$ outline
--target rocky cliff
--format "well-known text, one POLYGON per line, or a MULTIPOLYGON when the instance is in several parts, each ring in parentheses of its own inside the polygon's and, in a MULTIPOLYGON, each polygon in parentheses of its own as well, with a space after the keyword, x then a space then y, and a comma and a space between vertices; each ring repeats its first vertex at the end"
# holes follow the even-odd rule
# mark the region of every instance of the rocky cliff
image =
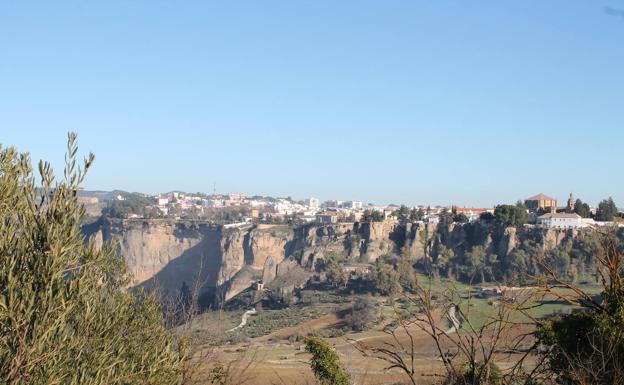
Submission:
POLYGON ((442 225, 415 223, 404 223, 397 221, 342 223, 327 225, 311 224, 295 227, 284 225, 249 225, 231 228, 195 221, 145 220, 123 220, 104 218, 84 231, 100 242, 115 242, 128 264, 136 285, 159 288, 166 292, 177 292, 183 283, 191 284, 199 281, 206 290, 221 301, 226 300, 246 289, 254 282, 262 281, 266 285, 274 281, 296 286, 304 284, 313 273, 318 262, 334 256, 341 256, 355 262, 373 262, 383 255, 405 255, 417 260, 427 257, 433 261, 441 247, 452 248, 457 256, 479 244, 492 253, 506 256, 528 237, 540 238, 545 247, 555 247, 566 235, 550 230, 508 228, 496 230, 478 223, 442 225))
POLYGON ((121 220, 102 217, 100 221, 84 230, 88 235, 94 236, 97 242, 114 242, 125 259, 134 278, 134 284, 149 287, 157 287, 165 291, 174 292, 184 283, 201 282, 224 301, 258 281, 268 284, 281 275, 296 275, 304 279, 310 275, 319 259, 326 259, 334 255, 346 256, 348 260, 373 262, 383 254, 400 253, 405 246, 416 257, 424 255, 424 243, 419 240, 419 224, 401 224, 395 221, 380 222, 344 223, 325 225, 310 224, 297 227, 282 225, 253 225, 231 228, 193 221, 143 220, 121 220))

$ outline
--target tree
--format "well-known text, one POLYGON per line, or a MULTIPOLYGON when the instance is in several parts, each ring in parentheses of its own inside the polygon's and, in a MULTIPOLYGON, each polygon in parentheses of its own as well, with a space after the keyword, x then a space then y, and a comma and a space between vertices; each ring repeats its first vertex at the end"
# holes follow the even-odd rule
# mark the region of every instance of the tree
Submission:
POLYGON ((595 219, 599 221, 612 221, 618 213, 618 210, 616 205, 611 197, 601 201, 598 206, 595 219))
POLYGON ((439 214, 439 218, 440 224, 449 225, 454 222, 454 215, 452 211, 448 211, 445 207, 439 214))
POLYGON ((356 298, 351 308, 345 318, 346 324, 353 330, 359 331, 364 330, 364 328, 377 320, 378 316, 378 311, 374 303, 370 298, 356 297, 356 298))
POLYGON ((412 288, 416 284, 417 280, 413 264, 413 260, 406 256, 402 256, 399 261, 397 265, 397 269, 399 277, 400 284, 407 288, 412 288))
POLYGON ((410 214, 409 216, 411 221, 418 221, 422 220, 425 215, 425 213, 421 208, 415 209, 417 208, 413 208, 410 212, 410 214))
POLYGON ((391 296, 396 294, 401 291, 400 278, 399 274, 392 266, 388 264, 382 263, 378 263, 377 272, 375 279, 375 285, 378 291, 385 295, 391 296))
POLYGON ((502 256, 500 265, 498 271, 499 276, 505 281, 515 281, 523 284, 527 284, 531 282, 535 276, 539 274, 540 270, 537 261, 543 258, 545 252, 542 245, 536 245, 526 239, 519 247, 513 250, 510 254, 502 256))
POLYGON ((479 217, 479 220, 484 223, 489 224, 495 221, 496 217, 491 213, 486 211, 487 212, 482 212, 479 217))
POLYGON ((409 217, 410 211, 407 206, 403 205, 401 205, 400 208, 392 212, 392 215, 397 218, 405 218, 409 217))
POLYGON ((422 230, 418 231, 417 236, 423 248, 425 268, 429 271, 431 262, 429 252, 430 239, 429 232, 429 224, 425 223, 422 230))
POLYGON ((348 282, 348 277, 343 271, 340 265, 339 257, 335 256, 331 256, 328 261, 325 267, 327 282, 331 285, 335 287, 342 286, 346 286, 348 282))
POLYGON ((175 315, 175 319, 176 323, 183 323, 189 320, 192 315, 193 309, 193 294, 191 290, 185 281, 183 281, 177 300, 176 309, 174 309, 175 315))
POLYGON ((453 221, 457 223, 467 223, 469 222, 469 218, 463 213, 455 213, 453 217, 453 221))
POLYGON ((591 210, 588 204, 581 201, 581 199, 577 199, 575 203, 574 210, 574 212, 584 218, 589 218, 591 215, 591 210))
POLYGON ((437 256, 433 265, 436 269, 437 276, 439 276, 442 272, 446 272, 446 277, 450 279, 452 271, 451 266, 451 261, 453 261, 455 257, 455 253, 454 253, 453 249, 447 247, 443 245, 440 245, 437 256))
POLYGON ((371 210, 367 209, 363 211, 362 216, 363 220, 368 221, 378 222, 382 222, 384 219, 384 213, 378 210, 371 210))
POLYGON ((459 213, 457 212, 457 208, 456 206, 452 206, 451 210, 452 216, 452 221, 458 223, 467 223, 469 222, 469 218, 463 213, 459 213))
POLYGON ((80 230, 80 222, 85 210, 77 202, 77 190, 94 159, 91 154, 82 167, 76 165, 76 134, 69 134, 64 179, 56 183, 49 163, 40 162, 38 167, 42 188, 35 187, 35 178, 28 154, 19 154, 12 148, 0 150, 0 382, 15 385, 29 384, 112 385, 141 384, 180 384, 180 371, 184 363, 184 346, 176 344, 173 336, 164 329, 162 313, 154 297, 140 292, 135 295, 125 289, 130 282, 125 263, 110 244, 97 249, 92 239, 85 240, 80 230))
POLYGON ((517 227, 521 226, 527 223, 528 218, 527 214, 526 209, 520 206, 516 205, 499 205, 495 207, 494 216, 496 221, 500 225, 506 227, 514 226, 517 227))
POLYGON ((335 350, 327 343, 321 339, 316 337, 307 337, 305 340, 306 350, 312 354, 310 365, 313 373, 321 385, 350 385, 350 378, 341 365, 340 360, 335 350))
POLYGON ((467 363, 463 366, 459 377, 447 385, 503 385, 503 376, 501 371, 495 363, 491 363, 485 364, 481 362, 472 365, 467 363))
POLYGON ((485 282, 486 255, 485 249, 481 246, 473 246, 469 252, 465 254, 467 265, 471 266, 475 273, 480 273, 481 283, 485 282))
POLYGON ((135 214, 144 216, 147 211, 145 207, 156 203, 154 198, 135 193, 122 193, 121 196, 122 200, 115 199, 109 202, 108 206, 104 211, 108 216, 119 218, 126 218, 131 214, 135 214))
POLYGON ((560 277, 565 277, 565 279, 569 279, 569 275, 570 263, 571 262, 569 253, 565 249, 561 248, 555 248, 548 255, 550 259, 552 265, 560 277))

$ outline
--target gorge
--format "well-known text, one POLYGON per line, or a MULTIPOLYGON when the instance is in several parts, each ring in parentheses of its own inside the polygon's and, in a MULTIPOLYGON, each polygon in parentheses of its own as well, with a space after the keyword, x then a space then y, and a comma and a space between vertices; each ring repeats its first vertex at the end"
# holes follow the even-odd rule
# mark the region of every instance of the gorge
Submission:
POLYGON ((539 242, 546 248, 556 247, 565 237, 575 237, 576 233, 535 228, 508 228, 500 229, 479 223, 441 225, 391 220, 380 222, 361 222, 326 224, 284 225, 252 224, 232 227, 197 221, 147 219, 116 219, 103 216, 96 222, 83 228, 84 233, 94 237, 97 246, 105 242, 114 242, 125 259, 134 278, 134 285, 175 293, 184 284, 200 282, 204 292, 217 302, 227 301, 257 282, 282 289, 290 289, 303 286, 314 273, 318 260, 326 260, 333 256, 340 256, 350 263, 373 263, 381 256, 402 255, 417 261, 436 261, 442 249, 452 249, 455 255, 460 255, 476 245, 482 246, 488 253, 502 257, 510 255, 526 238, 539 242))

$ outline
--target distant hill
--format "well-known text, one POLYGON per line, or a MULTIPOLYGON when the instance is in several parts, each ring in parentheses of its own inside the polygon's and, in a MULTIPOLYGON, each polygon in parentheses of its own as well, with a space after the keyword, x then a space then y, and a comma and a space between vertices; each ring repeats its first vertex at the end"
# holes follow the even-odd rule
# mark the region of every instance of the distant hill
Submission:
POLYGON ((83 197, 94 197, 98 198, 101 202, 110 200, 114 198, 119 195, 129 194, 128 192, 121 190, 106 191, 96 190, 82 190, 78 192, 78 196, 83 197))

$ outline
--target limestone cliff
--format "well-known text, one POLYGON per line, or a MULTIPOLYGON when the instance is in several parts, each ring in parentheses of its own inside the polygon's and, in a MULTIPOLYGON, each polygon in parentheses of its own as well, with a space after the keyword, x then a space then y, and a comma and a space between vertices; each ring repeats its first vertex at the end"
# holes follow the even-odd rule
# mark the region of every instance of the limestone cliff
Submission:
MULTIPOLYGON (((223 300, 227 300, 257 281, 267 284, 281 276, 297 275, 300 282, 306 270, 310 275, 319 259, 326 259, 334 255, 344 256, 353 261, 374 261, 382 255, 399 253, 404 246, 416 257, 424 255, 424 245, 419 224, 402 224, 396 221, 379 222, 345 223, 326 225, 310 224, 297 227, 282 225, 251 225, 233 228, 228 228, 199 221, 141 220, 122 220, 103 217, 95 226, 90 226, 87 233, 94 236, 97 243, 114 242, 125 259, 134 278, 134 284, 149 287, 157 287, 165 291, 176 292, 183 283, 201 282, 207 290, 211 290, 223 300), (288 263, 289 268, 280 268, 284 263, 288 263), (293 269, 293 262, 301 267, 293 269)), ((286 276, 282 281, 290 281, 286 276)))
POLYGON ((157 287, 167 292, 177 292, 183 283, 201 282, 207 292, 221 301, 229 299, 260 280, 265 284, 300 286, 312 275, 318 262, 336 255, 355 262, 373 262, 383 255, 405 255, 416 260, 426 257, 434 262, 441 247, 452 248, 457 256, 478 245, 499 256, 511 254, 525 239, 538 239, 545 248, 554 247, 568 235, 557 231, 531 228, 518 229, 495 229, 479 223, 440 225, 394 221, 343 223, 325 225, 309 224, 296 227, 284 225, 251 225, 229 228, 198 221, 142 220, 124 220, 101 218, 99 222, 84 229, 86 233, 95 237, 96 243, 112 241, 118 245, 119 252, 124 256, 134 277, 134 284, 149 287, 157 287))
POLYGON ((242 252, 242 238, 237 230, 226 230, 221 227, 199 222, 181 222, 162 220, 122 220, 102 218, 98 227, 93 234, 97 241, 115 243, 121 255, 123 255, 134 278, 134 283, 160 287, 165 290, 177 290, 185 280, 188 284, 198 279, 210 287, 217 285, 242 266, 244 259, 242 252))
POLYGON ((438 252, 442 246, 453 250, 455 255, 460 255, 468 251, 475 246, 482 246, 487 253, 496 255, 500 258, 508 256, 521 246, 523 242, 529 241, 537 244, 541 244, 546 251, 556 247, 567 237, 576 237, 580 231, 575 231, 539 228, 534 226, 498 228, 477 222, 462 224, 440 225, 431 228, 431 258, 435 260, 438 252))
POLYGON ((225 289, 222 295, 227 298, 246 288, 255 280, 263 279, 268 282, 276 277, 277 267, 285 258, 287 245, 294 237, 294 230, 287 226, 246 226, 234 228, 227 228, 203 222, 189 221, 145 220, 123 220, 102 218, 96 227, 92 226, 87 233, 95 237, 96 243, 114 242, 125 259, 134 278, 134 284, 149 287, 157 287, 165 291, 174 292, 179 289, 182 283, 201 282, 206 289, 225 289), (231 282, 234 278, 241 275, 245 277, 244 282, 231 282))

